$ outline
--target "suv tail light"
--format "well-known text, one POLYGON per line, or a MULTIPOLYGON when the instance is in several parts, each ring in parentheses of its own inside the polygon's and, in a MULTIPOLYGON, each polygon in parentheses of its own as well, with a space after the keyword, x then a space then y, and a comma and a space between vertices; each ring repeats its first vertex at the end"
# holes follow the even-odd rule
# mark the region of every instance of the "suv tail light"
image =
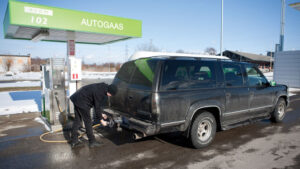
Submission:
POLYGON ((158 95, 157 93, 153 93, 152 96, 152 101, 151 105, 152 111, 152 119, 156 121, 158 121, 159 113, 158 99, 158 95))

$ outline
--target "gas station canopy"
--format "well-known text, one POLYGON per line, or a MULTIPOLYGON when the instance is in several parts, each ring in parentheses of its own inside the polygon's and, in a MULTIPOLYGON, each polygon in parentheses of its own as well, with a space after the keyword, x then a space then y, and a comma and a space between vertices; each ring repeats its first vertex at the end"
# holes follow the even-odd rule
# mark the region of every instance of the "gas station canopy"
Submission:
POLYGON ((141 37, 142 33, 142 22, 138 20, 105 15, 79 11, 34 4, 10 0, 5 14, 4 25, 4 32, 5 38, 12 39, 23 39, 37 41, 41 40, 46 41, 65 42, 71 39, 78 43, 102 44, 133 38, 141 37))
POLYGON ((296 2, 298 3, 293 3, 289 5, 291 7, 295 9, 300 11, 300 2, 296 2))

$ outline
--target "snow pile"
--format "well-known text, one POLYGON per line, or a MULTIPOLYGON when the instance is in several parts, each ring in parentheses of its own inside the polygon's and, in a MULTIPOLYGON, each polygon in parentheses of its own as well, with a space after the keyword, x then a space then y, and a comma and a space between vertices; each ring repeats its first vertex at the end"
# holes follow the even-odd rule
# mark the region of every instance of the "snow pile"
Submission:
POLYGON ((35 121, 42 124, 42 126, 43 124, 45 128, 47 131, 51 131, 50 130, 49 126, 45 123, 43 119, 40 118, 42 117, 37 117, 33 120, 35 121))
POLYGON ((273 80, 273 72, 268 72, 264 73, 264 75, 267 79, 268 80, 270 81, 273 80))
POLYGON ((34 87, 41 86, 41 82, 39 81, 18 81, 14 82, 10 82, 4 83, 0 83, 0 88, 11 87, 34 87))
POLYGON ((41 72, 19 72, 21 73, 17 73, 12 76, 5 76, 5 74, 1 74, 0 77, 0 81, 4 81, 19 80, 40 80, 41 78, 41 72))
POLYGON ((289 92, 289 96, 293 96, 296 95, 297 92, 300 92, 300 88, 288 88, 289 92))
MULTIPOLYGON (((291 96, 296 95, 296 92, 300 92, 300 88, 289 88, 289 96, 291 96)), ((266 72, 268 73, 264 73, 264 75, 267 79, 268 80, 270 81, 273 80, 273 72, 266 72)))
POLYGON ((33 112, 37 112, 41 110, 41 92, 39 91, 20 91, 18 92, 0 92, 0 96, 1 100, 0 105, 0 115, 4 115, 22 113, 33 112))

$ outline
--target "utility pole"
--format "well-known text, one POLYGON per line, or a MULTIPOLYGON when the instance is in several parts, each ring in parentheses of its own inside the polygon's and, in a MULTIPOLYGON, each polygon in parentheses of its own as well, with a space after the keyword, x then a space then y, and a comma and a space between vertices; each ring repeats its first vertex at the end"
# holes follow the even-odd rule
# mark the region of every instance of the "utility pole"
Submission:
POLYGON ((284 49, 284 32, 285 16, 285 0, 281 0, 282 3, 281 8, 281 22, 280 27, 281 25, 280 30, 280 38, 279 47, 279 51, 283 51, 284 49))
POLYGON ((223 56, 222 49, 223 51, 222 47, 223 49, 223 0, 221 0, 221 30, 220 45, 220 55, 223 56))

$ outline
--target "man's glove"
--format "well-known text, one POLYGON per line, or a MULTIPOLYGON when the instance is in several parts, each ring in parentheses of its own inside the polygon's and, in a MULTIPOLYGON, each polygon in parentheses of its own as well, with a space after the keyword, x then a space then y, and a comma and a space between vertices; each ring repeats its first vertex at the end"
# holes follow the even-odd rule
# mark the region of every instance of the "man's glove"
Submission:
POLYGON ((109 123, 106 121, 102 119, 100 120, 102 121, 100 121, 103 127, 104 126, 108 126, 109 123))
POLYGON ((109 118, 108 120, 107 118, 107 121, 102 119, 101 122, 101 123, 103 126, 107 126, 111 128, 114 126, 115 122, 114 123, 113 119, 109 118))

